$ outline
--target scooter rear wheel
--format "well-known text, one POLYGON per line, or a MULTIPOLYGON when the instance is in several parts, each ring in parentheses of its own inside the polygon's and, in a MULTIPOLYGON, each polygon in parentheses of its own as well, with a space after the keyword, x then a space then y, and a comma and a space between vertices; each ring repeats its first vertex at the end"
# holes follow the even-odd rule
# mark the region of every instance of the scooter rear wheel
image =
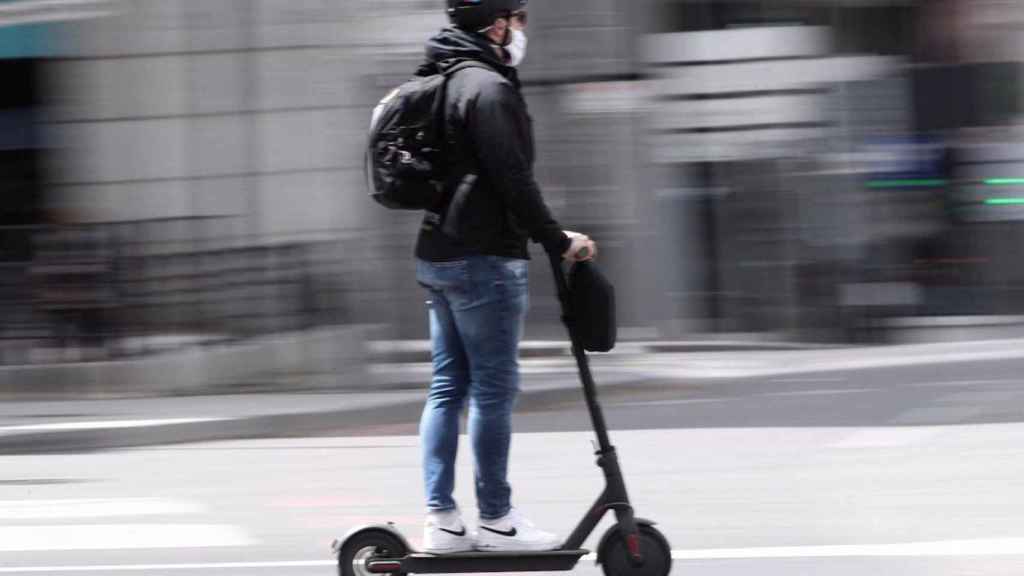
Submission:
POLYGON ((633 561, 628 551, 626 540, 617 526, 612 527, 613 532, 605 540, 598 554, 602 561, 602 568, 605 576, 666 576, 670 573, 672 560, 671 548, 667 540, 656 528, 646 525, 639 525, 639 543, 643 562, 639 565, 633 561))
MULTIPOLYGON (((367 564, 372 560, 379 559, 398 559, 407 555, 408 551, 404 543, 398 538, 383 530, 369 530, 352 536, 344 542, 338 554, 339 570, 339 576, 380 576, 369 571, 367 564)), ((390 576, 405 576, 401 573, 390 573, 390 576)))

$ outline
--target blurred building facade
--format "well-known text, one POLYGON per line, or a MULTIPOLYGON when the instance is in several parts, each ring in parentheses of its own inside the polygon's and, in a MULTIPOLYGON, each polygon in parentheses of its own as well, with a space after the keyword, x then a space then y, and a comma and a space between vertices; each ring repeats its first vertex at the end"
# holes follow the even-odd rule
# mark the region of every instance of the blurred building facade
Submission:
MULTIPOLYGON (((1022 12, 1018 2, 590 0, 536 1, 531 4, 530 55, 522 70, 540 149, 538 176, 553 210, 568 228, 588 232, 602 243, 602 262, 617 283, 623 338, 668 338, 741 333, 808 339, 856 339, 880 320, 932 316, 1015 315, 1024 312, 1024 280, 1012 264, 1022 210, 1014 195, 1024 174, 1018 123, 1022 12)), ((32 73, 35 149, 23 210, 32 210, 5 223, 89 222, 131 249, 133 299, 114 295, 114 301, 139 304, 119 315, 149 326, 208 332, 247 333, 296 329, 322 322, 378 325, 377 338, 425 338, 424 297, 414 280, 411 256, 418 216, 381 210, 364 195, 361 146, 372 105, 416 68, 425 39, 445 23, 440 0, 136 0, 76 3, 82 17, 34 32, 37 52, 4 54, 7 63, 32 73)), ((546 261, 535 250, 530 338, 561 337, 546 261)), ((12 21, 0 30, 17 30, 25 47, 26 24, 12 21)))
POLYGON ((1020 115, 1021 5, 1017 2, 724 2, 668 2, 661 23, 669 31, 648 37, 660 113, 656 116, 654 161, 664 166, 659 200, 671 214, 685 213, 704 239, 697 258, 670 258, 680 264, 668 285, 688 287, 677 293, 678 319, 705 318, 712 331, 797 334, 804 339, 853 339, 887 337, 903 326, 942 326, 935 318, 954 316, 957 327, 972 316, 1019 315, 1024 304, 1017 289, 1024 279, 1007 272, 1020 229, 1013 191, 1022 181, 1006 175, 1020 167, 1020 115))
MULTIPOLYGON (((421 59, 424 41, 446 23, 442 1, 350 1, 223 0, 204 2, 140 0, 108 3, 109 16, 72 22, 60 30, 61 48, 42 63, 47 116, 42 124, 49 143, 43 204, 67 221, 106 226, 140 222, 134 250, 168 256, 146 267, 184 269, 162 285, 167 294, 206 284, 209 269, 219 278, 237 273, 224 259, 254 260, 242 273, 300 256, 311 278, 265 287, 252 283, 257 295, 197 290, 174 306, 149 307, 153 325, 212 332, 224 328, 212 319, 246 317, 247 324, 297 317, 280 306, 309 307, 309 291, 329 291, 342 309, 331 311, 345 322, 377 325, 379 338, 425 337, 424 295, 413 279, 412 249, 419 215, 386 212, 365 197, 361 148, 371 108, 382 95, 409 76, 421 59), (316 245, 314 252, 286 247, 316 245)), ((601 237, 609 266, 631 264, 629 234, 638 228, 635 203, 643 186, 636 183, 639 133, 634 110, 622 107, 610 116, 600 109, 575 118, 562 112, 573 93, 564 86, 611 79, 621 82, 636 74, 632 49, 636 13, 623 2, 583 9, 570 3, 540 3, 533 9, 535 30, 526 77, 541 150, 548 150, 539 169, 549 200, 566 224, 601 237), (580 50, 594 41, 601 50, 580 50)), ((542 257, 534 265, 535 309, 531 337, 561 335, 547 263, 542 257)), ((644 299, 623 299, 626 311, 644 299)), ((639 312, 629 324, 642 325, 639 312)))

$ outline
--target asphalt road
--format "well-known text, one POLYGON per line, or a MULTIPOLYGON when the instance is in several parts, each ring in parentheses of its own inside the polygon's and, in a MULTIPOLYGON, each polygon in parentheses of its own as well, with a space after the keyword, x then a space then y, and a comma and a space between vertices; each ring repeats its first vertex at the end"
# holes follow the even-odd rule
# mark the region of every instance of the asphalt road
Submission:
MULTIPOLYGON (((600 390, 599 395, 611 430, 629 430, 691 428, 920 426, 1024 422, 1024 359, 934 364, 823 372, 774 377, 675 380, 661 376, 600 390)), ((532 395, 521 402, 515 417, 516 430, 526 432, 584 431, 592 429, 580 389, 563 389, 532 395)), ((420 403, 409 405, 351 415, 322 428, 323 435, 416 435, 420 403)))
MULTIPOLYGON (((602 394, 637 512, 657 521, 675 549, 674 574, 757 575, 1004 575, 1024 572, 1024 367, 1019 360, 810 374, 793 377, 640 385, 608 389, 602 394)), ((231 575, 236 574, 315 575, 334 573, 328 548, 333 539, 359 523, 392 520, 417 544, 422 494, 413 408, 407 406, 308 428, 299 437, 234 440, 70 454, 0 456, 0 574, 77 574, 231 575)), ((520 407, 513 456, 514 501, 540 525, 566 534, 601 489, 601 477, 593 464, 587 420, 577 390, 535 396, 520 407)), ((462 452, 457 495, 471 518, 473 509, 471 457, 462 452)), ((583 562, 574 574, 600 574, 591 562, 583 562)))

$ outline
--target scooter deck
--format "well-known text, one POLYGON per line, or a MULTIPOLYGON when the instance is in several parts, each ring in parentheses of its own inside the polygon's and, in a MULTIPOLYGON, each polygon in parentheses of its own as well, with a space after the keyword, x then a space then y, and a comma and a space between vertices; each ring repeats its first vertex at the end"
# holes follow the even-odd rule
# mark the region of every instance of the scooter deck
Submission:
MULTIPOLYGON (((588 550, 577 549, 536 552, 475 552, 439 555, 420 553, 413 553, 399 560, 401 564, 401 572, 419 574, 490 572, 542 571, 565 571, 573 569, 581 557, 590 554, 588 550)), ((374 564, 380 563, 384 564, 396 562, 391 560, 370 561, 370 571, 375 573, 374 564)))

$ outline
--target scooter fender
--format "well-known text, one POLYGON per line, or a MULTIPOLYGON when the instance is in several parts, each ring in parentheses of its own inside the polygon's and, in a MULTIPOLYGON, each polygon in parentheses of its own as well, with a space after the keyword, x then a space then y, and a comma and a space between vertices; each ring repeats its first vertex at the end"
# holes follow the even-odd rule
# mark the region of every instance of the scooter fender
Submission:
MULTIPOLYGON (((603 555, 607 541, 613 536, 614 536, 618 529, 618 525, 616 524, 606 531, 602 537, 597 547, 597 557, 595 563, 595 565, 603 564, 603 555)), ((653 527, 656 523, 654 521, 642 518, 635 518, 635 521, 638 527, 643 526, 653 527)))
POLYGON ((365 532, 378 531, 384 531, 389 533, 401 541, 407 550, 412 551, 412 548, 404 537, 402 533, 397 530, 394 523, 390 522, 382 524, 372 524, 359 526, 351 529, 340 539, 335 539, 332 544, 331 548, 335 556, 338 556, 346 541, 355 536, 365 532))

